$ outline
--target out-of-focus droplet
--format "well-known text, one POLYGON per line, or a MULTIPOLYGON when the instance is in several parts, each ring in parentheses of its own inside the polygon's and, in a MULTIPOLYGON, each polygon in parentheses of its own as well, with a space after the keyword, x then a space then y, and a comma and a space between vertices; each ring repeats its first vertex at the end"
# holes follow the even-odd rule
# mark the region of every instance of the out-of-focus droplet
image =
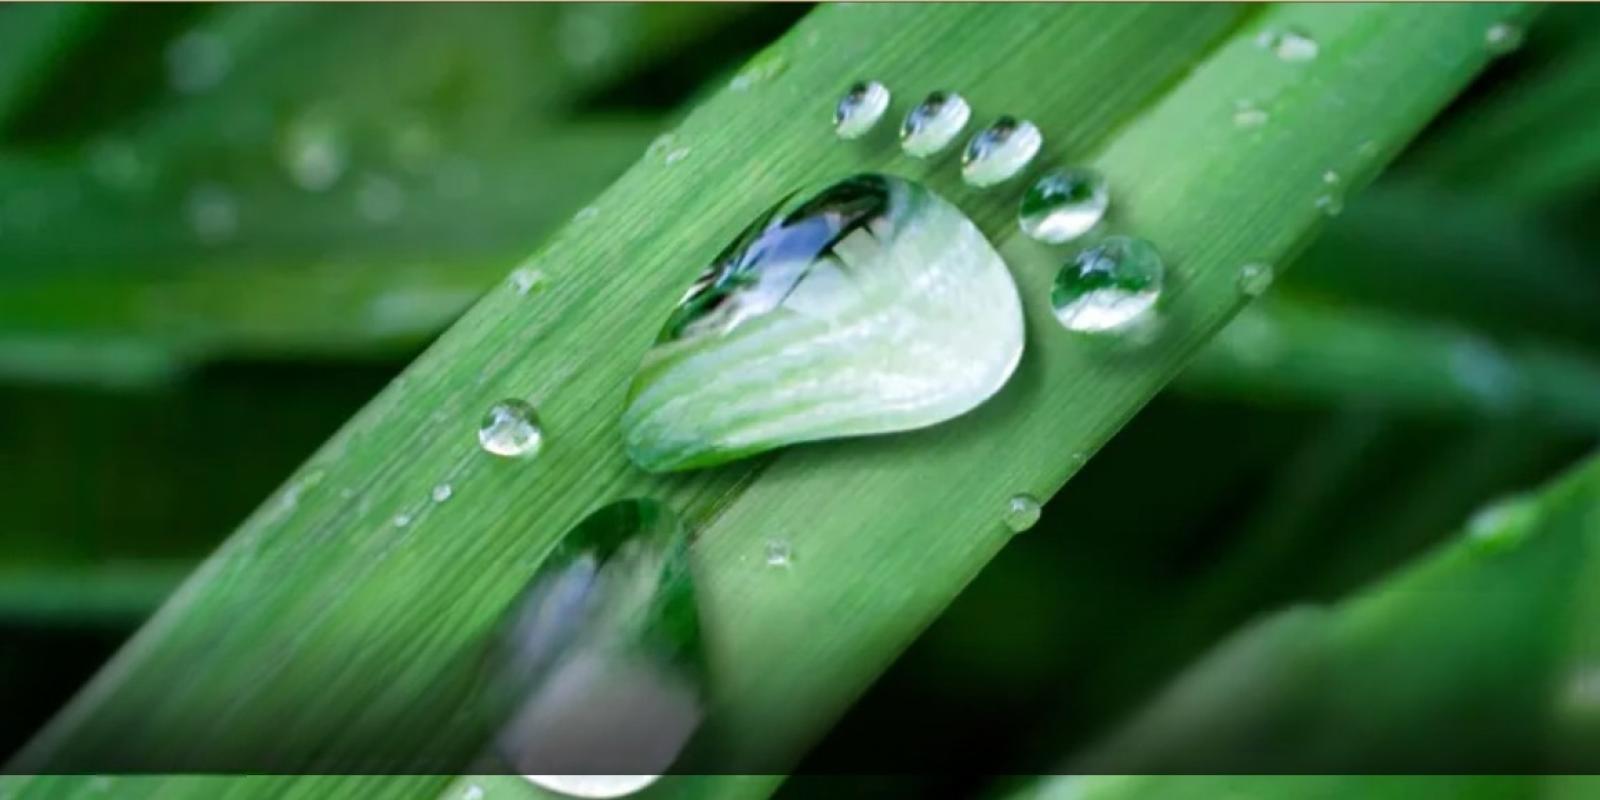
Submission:
POLYGON ((703 717, 706 700, 706 672, 686 530, 671 511, 653 500, 619 500, 592 512, 557 542, 501 625, 488 661, 485 709, 496 729, 492 751, 506 766, 547 788, 576 797, 617 797, 636 792, 672 766, 703 717))
POLYGON ((196 30, 182 34, 168 45, 165 52, 168 82, 173 90, 187 94, 197 94, 214 88, 224 80, 232 66, 232 56, 229 46, 221 37, 209 32, 196 30))
POLYGON ((237 201, 233 192, 221 184, 211 183, 202 183, 191 187, 185 199, 185 214, 189 227, 200 241, 207 244, 220 244, 233 238, 239 229, 240 215, 237 201))
POLYGON ((1485 32, 1485 43, 1489 52, 1494 55, 1504 55, 1512 52, 1519 48, 1523 40, 1524 36, 1522 29, 1516 24, 1501 22, 1491 25, 1485 32))

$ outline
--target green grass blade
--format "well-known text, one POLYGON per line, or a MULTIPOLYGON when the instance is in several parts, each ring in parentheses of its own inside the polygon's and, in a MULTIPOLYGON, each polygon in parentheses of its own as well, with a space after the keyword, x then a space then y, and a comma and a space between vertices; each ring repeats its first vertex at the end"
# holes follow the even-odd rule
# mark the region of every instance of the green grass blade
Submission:
POLYGON ((1244 630, 1195 666, 1122 731, 1085 756, 1078 766, 1097 771, 1239 770, 1372 771, 1461 768, 1512 771, 1571 768, 1596 752, 1592 728, 1580 735, 1565 725, 1593 719, 1592 675, 1594 602, 1595 522, 1600 511, 1600 461, 1591 460, 1535 497, 1470 521, 1464 534, 1403 571, 1332 607, 1291 609, 1244 630))
MULTIPOLYGON (((1360 186, 1379 166, 1361 153, 1364 141, 1392 153, 1484 64, 1483 29, 1522 10, 1503 6, 1277 6, 1247 17, 1233 6, 826 6, 803 22, 599 199, 596 216, 562 230, 529 265, 549 275, 549 291, 523 298, 507 287, 491 293, 289 481, 297 503, 268 502, 178 593, 20 759, 19 768, 94 763, 246 762, 270 734, 275 764, 291 767, 355 757, 465 759, 478 747, 457 715, 481 639, 553 539, 599 502, 642 493, 673 504, 697 527, 706 633, 719 699, 712 728, 733 746, 725 763, 774 770, 791 763, 1009 538, 1000 516, 1012 493, 1052 494, 1076 468, 1067 453, 1091 450, 1115 432, 1245 300, 1235 284, 1241 264, 1283 260, 1317 230, 1326 169, 1360 186), (887 169, 923 179, 962 206, 997 242, 1022 288, 1032 336, 1017 377, 995 399, 964 419, 915 434, 805 447, 711 471, 669 476, 640 475, 618 452, 615 411, 642 350, 694 274, 757 212, 797 186, 866 169, 887 169), (1110 177, 1119 226, 1156 241, 1172 268, 1169 335, 1126 358, 1059 331, 1047 308, 1046 289, 1062 256, 1014 232, 1015 194, 962 191, 948 160, 925 166, 898 159, 889 136, 843 145, 827 129, 833 102, 858 73, 874 75, 907 95, 956 86, 980 109, 1029 116, 1047 133, 1046 158, 1087 162, 1110 177), (535 399, 550 435, 545 452, 532 464, 494 462, 477 451, 472 433, 483 410, 506 395, 535 399), (1253 43, 1262 25, 1303 27, 1319 40, 1314 62, 1282 64, 1253 43), (1232 123, 1233 102, 1244 95, 1275 108, 1271 125, 1243 134, 1232 123), (792 541, 795 564, 783 575, 761 565, 766 539, 792 541), (456 488, 450 503, 432 504, 428 489, 447 480, 456 488), (177 670, 190 677, 181 696, 169 691, 177 670), (151 734, 129 743, 131 726, 151 734)), ((686 782, 686 794, 750 793, 745 782, 686 782)))
POLYGON ((1186 389, 1256 402, 1295 401, 1329 405, 1351 402, 1427 416, 1493 419, 1525 419, 1548 428, 1581 431, 1600 431, 1600 407, 1592 401, 1600 392, 1600 367, 1573 349, 1533 343, 1499 344, 1468 329, 1367 310, 1334 307, 1282 297, 1267 300, 1239 315, 1190 365, 1179 385, 1186 389))
POLYGON ((46 79, 55 62, 83 38, 104 14, 104 7, 86 3, 39 3, 35 4, 9 4, 0 10, 0 132, 6 129, 17 109, 28 102, 46 79))

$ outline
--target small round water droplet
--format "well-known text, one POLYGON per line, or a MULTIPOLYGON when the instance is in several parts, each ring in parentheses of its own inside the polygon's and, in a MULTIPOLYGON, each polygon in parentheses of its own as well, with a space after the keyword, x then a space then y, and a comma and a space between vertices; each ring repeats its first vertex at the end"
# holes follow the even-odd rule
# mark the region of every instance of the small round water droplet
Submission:
POLYGON ((952 92, 934 91, 908 113, 900 128, 901 148, 908 154, 921 159, 942 151, 950 145, 970 120, 971 110, 966 100, 958 94, 952 92))
POLYGON ((392 520, 393 527, 402 528, 409 526, 413 520, 413 516, 409 513, 402 512, 394 516, 392 520))
POLYGON ((758 55, 740 72, 730 81, 729 87, 732 91, 743 92, 769 81, 781 74, 787 67, 787 61, 782 52, 774 48, 770 48, 758 55))
POLYGON ((567 796, 592 800, 603 800, 631 795, 643 790, 660 779, 658 775, 524 775, 525 779, 539 787, 567 796))
POLYGON ((542 445, 543 434, 534 408, 526 402, 518 399, 508 399, 494 405, 484 417, 478 430, 478 439, 484 450, 495 455, 506 457, 529 457, 537 454, 542 445))
POLYGON ((835 107, 834 124, 837 135, 844 139, 855 139, 870 131, 883 117, 890 103, 891 95, 887 88, 877 81, 855 83, 835 107))
POLYGON ((667 153, 664 159, 665 164, 670 165, 680 162, 690 154, 690 149, 687 147, 680 147, 672 150, 667 153))
POLYGON ((1027 235, 1037 240, 1053 244, 1066 242, 1077 238, 1092 229, 1104 217, 1109 201, 1109 189, 1103 176, 1087 168, 1070 168, 1050 172, 1038 180, 1023 196, 1019 209, 1019 225, 1027 235))
POLYGON ((239 225, 239 209, 233 193, 225 187, 215 183, 202 183, 191 188, 185 200, 185 215, 189 226, 199 240, 208 244, 218 244, 231 239, 237 232, 239 225))
POLYGON ((1042 145, 1042 135, 1036 126, 1025 120, 1019 121, 1009 116, 1002 116, 994 124, 977 134, 969 143, 963 154, 962 174, 965 181, 974 187, 987 187, 1004 181, 1016 175, 1036 156, 1042 145))
POLYGON ((214 88, 225 78, 232 66, 232 57, 226 42, 217 35, 201 31, 191 31, 180 36, 167 46, 165 54, 168 82, 173 90, 187 94, 201 93, 214 88))
POLYGON ((1491 25, 1485 32, 1485 43, 1489 52, 1494 55, 1504 55, 1514 51, 1521 45, 1524 35, 1522 30, 1519 26, 1509 23, 1502 22, 1491 25))
POLYGON ((1236 102, 1233 117, 1234 126, 1243 129, 1252 129, 1264 126, 1270 120, 1270 115, 1265 109, 1261 108, 1252 101, 1241 100, 1236 102))
POLYGON ((1323 182, 1329 185, 1335 185, 1341 182, 1341 176, 1337 171, 1329 169, 1325 171, 1322 176, 1323 182))
POLYGON ((788 541, 774 539, 766 542, 764 559, 766 564, 771 567, 784 568, 791 566, 793 558, 792 547, 788 541))
POLYGON ((1007 505, 1004 521, 1007 527, 1014 532, 1021 533, 1031 528, 1039 521, 1041 514, 1041 504, 1037 499, 1027 494, 1019 494, 1010 498, 1007 505))
POLYGON ((484 794, 483 788, 479 785, 475 783, 467 786, 462 792, 461 800, 483 800, 484 794))
POLYGON ((380 224, 394 221, 402 213, 405 203, 405 192, 396 181, 386 177, 375 175, 370 175, 363 178, 357 190, 356 198, 358 210, 362 217, 375 224, 380 224))
POLYGON ((1092 333, 1131 329, 1155 307, 1161 293, 1164 276, 1164 265, 1154 246, 1141 238, 1114 236, 1079 253, 1060 269, 1052 287, 1051 302, 1057 320, 1070 331, 1092 333))
POLYGON ((453 487, 447 483, 441 483, 432 488, 430 495, 432 500, 436 503, 443 503, 451 499, 453 495, 453 487))
POLYGON ((1238 285, 1242 294, 1254 298, 1264 294, 1271 285, 1274 279, 1274 271, 1270 265, 1261 263, 1249 263, 1240 268, 1238 279, 1238 285))
POLYGON ((1343 210, 1343 202, 1341 197, 1335 193, 1328 193, 1317 197, 1314 204, 1317 209, 1327 216, 1332 217, 1338 216, 1343 210))
POLYGON ((1293 28, 1266 29, 1256 36, 1257 45, 1268 50, 1281 60, 1287 62, 1304 62, 1312 60, 1317 56, 1319 48, 1315 40, 1306 32, 1293 28))
POLYGON ((514 291, 521 296, 527 295, 534 289, 541 286, 545 279, 543 273, 534 269, 523 267, 513 271, 509 277, 509 281, 514 291))

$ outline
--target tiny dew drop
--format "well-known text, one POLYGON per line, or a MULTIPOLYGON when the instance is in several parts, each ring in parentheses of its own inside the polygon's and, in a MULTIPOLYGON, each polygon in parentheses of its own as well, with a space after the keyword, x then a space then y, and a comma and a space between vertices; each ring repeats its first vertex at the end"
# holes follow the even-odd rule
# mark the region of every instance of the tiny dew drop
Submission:
POLYGON ((1238 279, 1238 286, 1242 294, 1250 298, 1258 297, 1265 293, 1274 280, 1274 272, 1272 266, 1261 263, 1249 263, 1240 268, 1238 279))
POLYGON ((349 146, 338 127, 328 120, 313 116, 296 121, 284 135, 280 153, 283 164, 293 183, 305 191, 318 192, 329 190, 342 176, 348 164, 349 146))
POLYGON ((1331 186, 1341 182, 1341 176, 1336 170, 1325 170, 1322 176, 1323 182, 1331 186))
POLYGON ((1269 51, 1279 59, 1286 62, 1304 62, 1312 60, 1317 56, 1319 48, 1316 42, 1309 34, 1294 28, 1265 29, 1255 37, 1257 45, 1269 51))
POLYGON ((398 528, 404 528, 409 526, 413 520, 413 516, 409 513, 403 512, 395 515, 392 519, 392 524, 398 528))
POLYGON ((526 267, 519 267, 509 275, 509 282, 515 292, 520 296, 525 296, 535 289, 540 288, 545 280, 543 273, 537 270, 526 267))
POLYGON ((876 81, 855 83, 835 107, 834 124, 837 135, 844 139, 855 139, 867 133, 882 119, 890 103, 891 95, 884 85, 876 81))
POLYGON ((690 151, 689 147, 680 147, 672 150, 667 153, 664 160, 664 164, 671 165, 680 162, 689 155, 690 151))
POLYGON ((492 454, 504 457, 529 457, 536 455, 542 445, 543 434, 534 408, 526 402, 518 399, 508 399, 494 405, 484 417, 478 430, 478 438, 482 449, 492 454))
POLYGON ((430 495, 432 500, 436 503, 444 503, 452 498, 454 491, 452 486, 448 483, 441 483, 432 488, 430 495))
POLYGON ((1109 191, 1104 177, 1092 170, 1083 167, 1052 171, 1039 179, 1023 196, 1019 209, 1019 226, 1029 236, 1037 240, 1054 244, 1073 240, 1088 232, 1104 217, 1109 201, 1109 191))
POLYGON ((786 568, 792 565, 793 558, 792 545, 787 541, 779 539, 774 539, 766 542, 764 559, 767 566, 778 568, 786 568))
POLYGON ((1245 100, 1236 101, 1233 117, 1233 121, 1236 127, 1243 129, 1252 129, 1264 126, 1270 119, 1268 112, 1251 101, 1245 100))
POLYGON ((1504 55, 1514 51, 1522 44, 1524 34, 1521 28, 1511 23, 1500 22, 1492 25, 1485 31, 1485 43, 1489 52, 1494 55, 1504 55))
POLYGON ((1164 277, 1164 265, 1155 247, 1143 239, 1112 235, 1094 247, 1083 250, 1065 264, 1058 273, 1052 288, 1051 302, 1056 318, 1068 330, 1084 333, 1132 330, 1154 310, 1161 293, 1164 277))
POLYGON ((945 150, 966 126, 971 116, 970 106, 962 96, 952 92, 934 91, 908 113, 900 129, 901 146, 904 152, 917 158, 925 158, 945 150))
POLYGON ((1002 116, 996 122, 973 137, 963 154, 962 177, 970 185, 981 188, 998 184, 1016 175, 1036 156, 1042 145, 1042 135, 1034 124, 1025 120, 1019 121, 1009 116, 1002 116))
POLYGON ((1008 500, 1004 521, 1007 527, 1014 532, 1020 533, 1033 527, 1041 517, 1041 504, 1037 499, 1027 494, 1019 494, 1012 497, 1008 500))
POLYGON ((573 222, 585 222, 594 218, 598 215, 599 209, 595 206, 592 205, 584 207, 574 214, 573 222))
POLYGON ((1327 193, 1317 197, 1314 204, 1317 210, 1330 217, 1337 217, 1343 210, 1343 202, 1341 197, 1336 193, 1327 193))

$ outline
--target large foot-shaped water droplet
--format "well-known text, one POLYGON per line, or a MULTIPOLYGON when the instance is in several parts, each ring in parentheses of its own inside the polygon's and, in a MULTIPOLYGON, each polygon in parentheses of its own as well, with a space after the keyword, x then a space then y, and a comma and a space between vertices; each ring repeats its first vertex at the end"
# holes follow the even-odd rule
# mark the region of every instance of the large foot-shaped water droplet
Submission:
POLYGON ((899 178, 870 174, 852 177, 789 209, 782 203, 754 222, 697 281, 676 309, 636 375, 622 422, 627 453, 642 468, 664 471, 711 465, 796 442, 915 429, 957 417, 992 396, 1013 373, 1023 346, 1022 312, 1015 285, 1000 255, 961 211, 921 185, 899 178))
POLYGON ((706 697, 704 660, 685 529, 668 509, 650 500, 625 500, 600 508, 567 533, 543 564, 502 626, 489 666, 487 706, 498 726, 493 749, 506 768, 564 793, 596 798, 592 780, 579 792, 561 779, 579 775, 660 775, 674 763, 703 718, 706 697))

